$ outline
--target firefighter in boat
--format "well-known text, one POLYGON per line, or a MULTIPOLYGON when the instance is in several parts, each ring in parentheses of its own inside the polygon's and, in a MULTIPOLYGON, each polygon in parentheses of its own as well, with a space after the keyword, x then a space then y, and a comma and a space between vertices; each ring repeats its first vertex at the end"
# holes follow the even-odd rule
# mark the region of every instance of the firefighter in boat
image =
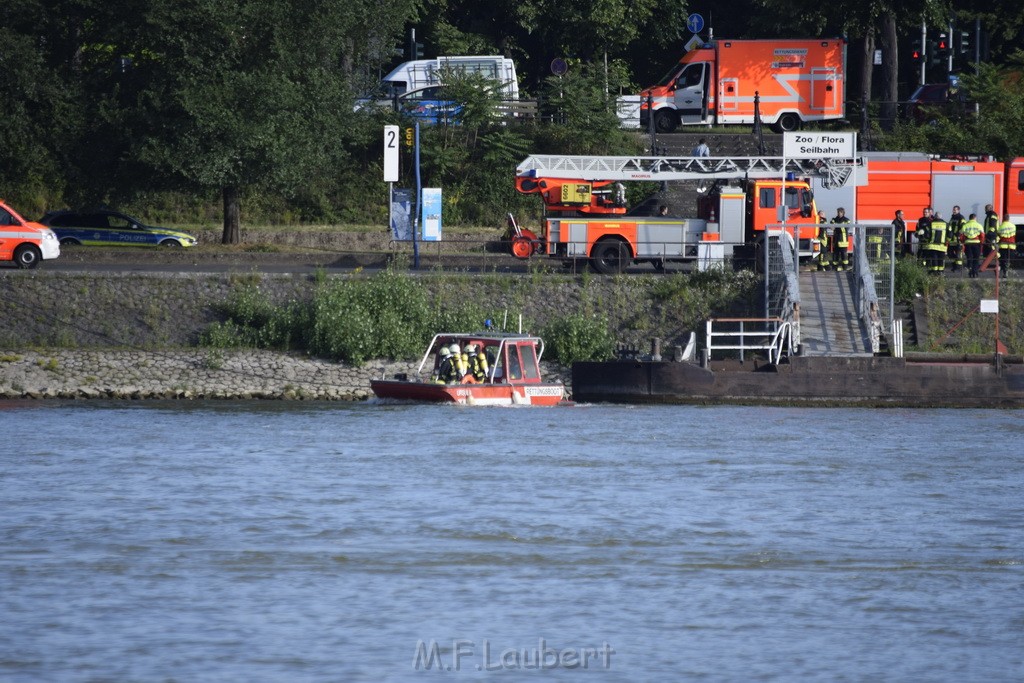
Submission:
POLYGON ((439 359, 437 367, 435 371, 434 382, 445 384, 452 383, 457 381, 457 372, 456 365, 450 349, 447 345, 442 347, 438 353, 439 359))
POLYGON ((489 365, 486 356, 478 344, 470 344, 466 346, 466 353, 468 360, 468 368, 469 374, 473 377, 476 382, 481 383, 486 380, 489 369, 489 365))

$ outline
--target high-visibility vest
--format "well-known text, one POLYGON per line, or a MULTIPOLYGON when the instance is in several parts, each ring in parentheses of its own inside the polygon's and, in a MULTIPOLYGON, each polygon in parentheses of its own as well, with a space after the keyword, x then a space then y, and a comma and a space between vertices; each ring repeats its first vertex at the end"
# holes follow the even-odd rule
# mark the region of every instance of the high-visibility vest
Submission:
POLYGON ((1016 225, 1007 220, 1002 223, 998 229, 999 243, 1000 249, 1012 249, 1015 243, 1016 231, 1016 225))
POLYGON ((906 234, 906 225, 905 221, 897 218, 891 223, 894 227, 894 237, 897 244, 901 244, 907 240, 905 240, 906 234))
POLYGON ((998 241, 998 232, 999 220, 997 214, 993 213, 986 214, 984 229, 986 234, 987 242, 991 244, 998 241))
POLYGON ((950 217, 949 224, 950 239, 958 239, 966 222, 965 217, 961 214, 954 214, 950 217))
POLYGON ((963 239, 966 244, 980 244, 984 230, 981 224, 972 219, 965 223, 962 230, 963 239))
POLYGON ((945 240, 947 225, 944 221, 936 220, 931 222, 929 241, 924 247, 929 250, 938 250, 945 251, 946 247, 945 240))
POLYGON ((829 242, 828 229, 823 223, 819 228, 817 239, 822 249, 826 248, 829 242))
POLYGON ((841 219, 833 219, 833 223, 836 224, 833 230, 833 239, 837 247, 846 248, 849 246, 849 242, 848 231, 844 224, 849 222, 848 218, 844 217, 841 219))

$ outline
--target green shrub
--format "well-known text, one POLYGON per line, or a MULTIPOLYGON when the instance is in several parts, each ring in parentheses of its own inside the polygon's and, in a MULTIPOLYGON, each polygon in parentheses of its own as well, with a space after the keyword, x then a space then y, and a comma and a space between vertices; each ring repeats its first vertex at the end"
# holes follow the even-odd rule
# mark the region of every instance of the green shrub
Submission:
POLYGON ((588 316, 576 314, 564 317, 553 322, 545 328, 542 335, 552 356, 563 364, 568 365, 575 361, 604 360, 611 358, 614 350, 614 338, 609 328, 608 320, 602 317, 588 316))
POLYGON ((928 274, 925 268, 917 259, 909 258, 897 259, 895 267, 894 280, 894 297, 897 302, 907 302, 913 300, 915 294, 925 294, 928 284, 928 274))

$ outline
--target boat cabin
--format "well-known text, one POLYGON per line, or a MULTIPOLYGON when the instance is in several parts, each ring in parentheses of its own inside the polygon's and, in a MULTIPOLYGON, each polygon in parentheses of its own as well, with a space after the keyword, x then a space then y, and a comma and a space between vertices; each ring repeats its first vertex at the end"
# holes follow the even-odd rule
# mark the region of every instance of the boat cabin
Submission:
POLYGON ((436 371, 441 361, 441 349, 456 342, 463 350, 467 345, 474 344, 485 354, 489 367, 485 383, 504 383, 529 384, 542 382, 539 364, 544 348, 543 341, 537 337, 513 334, 480 333, 436 334, 419 365, 418 373, 422 376, 425 366, 436 371))

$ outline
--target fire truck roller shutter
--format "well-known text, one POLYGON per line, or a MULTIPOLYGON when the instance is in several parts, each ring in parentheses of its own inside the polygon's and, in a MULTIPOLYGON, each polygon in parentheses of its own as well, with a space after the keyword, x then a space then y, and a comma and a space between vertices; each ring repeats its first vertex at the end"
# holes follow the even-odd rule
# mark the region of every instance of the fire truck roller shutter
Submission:
POLYGON ((963 173, 941 174, 936 173, 933 180, 931 205, 948 217, 949 208, 957 203, 961 208, 961 213, 967 217, 972 212, 984 217, 986 204, 990 203, 1002 207, 1003 198, 998 190, 998 180, 993 174, 983 173, 963 173))

